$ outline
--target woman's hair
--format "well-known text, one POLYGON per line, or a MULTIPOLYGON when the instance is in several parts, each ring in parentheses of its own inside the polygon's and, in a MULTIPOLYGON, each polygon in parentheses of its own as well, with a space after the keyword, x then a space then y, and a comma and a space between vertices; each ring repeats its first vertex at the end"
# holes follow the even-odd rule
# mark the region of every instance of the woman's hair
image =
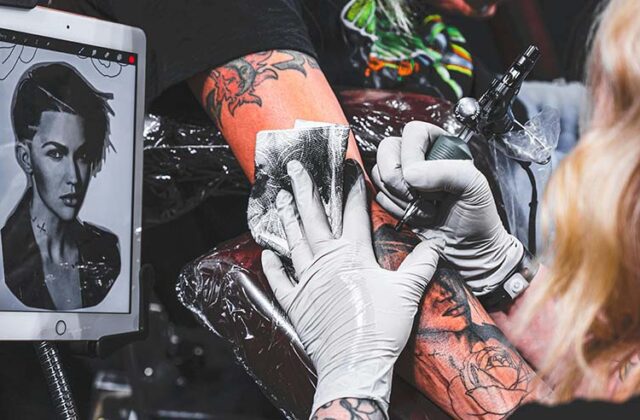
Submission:
MULTIPOLYGON (((551 375, 557 384, 553 399, 557 402, 570 400, 579 384, 589 384, 588 394, 609 396, 612 375, 624 371, 631 358, 640 350, 640 47, 640 0, 611 0, 599 19, 591 43, 591 52, 587 68, 587 80, 592 100, 588 126, 576 148, 562 163, 552 178, 546 193, 544 219, 548 242, 548 251, 551 261, 549 278, 532 290, 532 302, 525 308, 521 326, 549 301, 557 309, 552 339, 546 344, 547 356, 543 363, 543 373, 551 375)), ((615 390, 618 397, 631 395, 640 392, 640 375, 636 374, 625 379, 623 387, 615 390)))
POLYGON ((110 138, 110 124, 109 115, 115 115, 107 100, 114 99, 112 94, 101 92, 96 89, 75 69, 66 63, 56 62, 37 64, 27 69, 18 82, 14 95, 11 107, 13 126, 17 142, 23 143, 32 141, 40 122, 42 114, 47 111, 62 112, 78 115, 83 121, 85 139, 88 146, 88 157, 91 164, 92 176, 100 171, 108 149, 111 145, 110 138))

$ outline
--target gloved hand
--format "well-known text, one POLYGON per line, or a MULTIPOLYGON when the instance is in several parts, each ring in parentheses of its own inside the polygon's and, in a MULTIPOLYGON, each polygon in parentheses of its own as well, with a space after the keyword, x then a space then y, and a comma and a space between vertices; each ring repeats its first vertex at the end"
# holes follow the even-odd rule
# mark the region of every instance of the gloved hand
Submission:
POLYGON ((343 232, 340 238, 333 238, 320 198, 311 178, 298 161, 291 161, 287 168, 291 178, 294 195, 282 190, 277 197, 277 208, 290 246, 297 283, 288 277, 280 260, 273 252, 265 250, 262 255, 263 270, 277 299, 294 326, 317 371, 318 379, 312 414, 322 405, 340 398, 358 398, 374 400, 385 413, 388 408, 393 366, 408 339, 420 299, 436 268, 438 257, 434 241, 420 243, 396 272, 388 271, 378 265, 373 251, 364 179, 360 173, 346 200, 343 223, 343 232))
POLYGON ((495 289, 519 263, 524 251, 522 244, 505 230, 501 222, 488 182, 470 160, 452 160, 426 161, 425 156, 430 147, 440 135, 448 134, 443 130, 432 124, 414 121, 407 124, 403 131, 402 138, 390 137, 383 140, 378 147, 377 163, 372 172, 373 180, 381 190, 376 198, 380 205, 399 219, 416 192, 426 196, 435 193, 442 203, 435 208, 427 202, 427 208, 408 222, 416 228, 415 232, 424 238, 444 238, 446 244, 442 256, 457 268, 475 295, 483 295, 495 289))

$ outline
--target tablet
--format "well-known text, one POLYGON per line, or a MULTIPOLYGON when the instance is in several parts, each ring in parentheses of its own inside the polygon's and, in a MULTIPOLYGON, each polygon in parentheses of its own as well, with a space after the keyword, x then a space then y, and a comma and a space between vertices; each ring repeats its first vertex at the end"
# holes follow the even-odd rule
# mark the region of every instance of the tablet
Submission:
POLYGON ((0 340, 92 340, 138 330, 140 318, 139 286, 142 179, 142 146, 146 41, 144 33, 139 29, 40 7, 30 10, 0 7, 0 340))

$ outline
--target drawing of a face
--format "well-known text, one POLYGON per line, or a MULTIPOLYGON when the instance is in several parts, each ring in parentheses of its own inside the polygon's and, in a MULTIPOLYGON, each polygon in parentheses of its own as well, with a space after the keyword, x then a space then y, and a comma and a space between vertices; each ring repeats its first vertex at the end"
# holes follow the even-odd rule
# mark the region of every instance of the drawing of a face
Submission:
POLYGON ((443 276, 441 280, 432 282, 428 288, 425 296, 424 303, 430 310, 423 311, 423 315, 420 320, 420 333, 425 334, 447 332, 460 332, 471 326, 471 317, 469 304, 464 289, 462 285, 458 283, 458 279, 452 279, 447 276, 443 276))
POLYGON ((29 148, 34 189, 49 210, 62 220, 71 221, 77 217, 84 201, 90 179, 91 165, 87 155, 87 144, 84 133, 83 121, 79 116, 68 113, 47 111, 42 114, 39 125, 29 148))

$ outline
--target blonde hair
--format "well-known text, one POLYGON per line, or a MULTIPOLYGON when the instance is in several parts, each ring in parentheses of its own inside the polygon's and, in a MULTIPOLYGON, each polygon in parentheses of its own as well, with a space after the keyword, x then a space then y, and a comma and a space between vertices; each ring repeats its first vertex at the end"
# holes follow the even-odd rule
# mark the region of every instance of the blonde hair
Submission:
MULTIPOLYGON (((621 371, 640 349, 640 221, 640 0, 611 0, 601 15, 598 28, 594 35, 587 73, 587 78, 592 100, 589 126, 574 151, 567 157, 553 176, 545 196, 545 226, 554 228, 553 236, 547 235, 551 263, 549 277, 535 289, 521 319, 522 325, 548 302, 553 301, 557 314, 553 332, 543 364, 542 373, 551 377, 556 385, 552 399, 556 402, 571 400, 578 385, 585 386, 587 395, 621 398, 620 389, 612 390, 612 374, 621 371)), ((622 399, 640 392, 640 375, 636 373, 624 381, 622 399)))

